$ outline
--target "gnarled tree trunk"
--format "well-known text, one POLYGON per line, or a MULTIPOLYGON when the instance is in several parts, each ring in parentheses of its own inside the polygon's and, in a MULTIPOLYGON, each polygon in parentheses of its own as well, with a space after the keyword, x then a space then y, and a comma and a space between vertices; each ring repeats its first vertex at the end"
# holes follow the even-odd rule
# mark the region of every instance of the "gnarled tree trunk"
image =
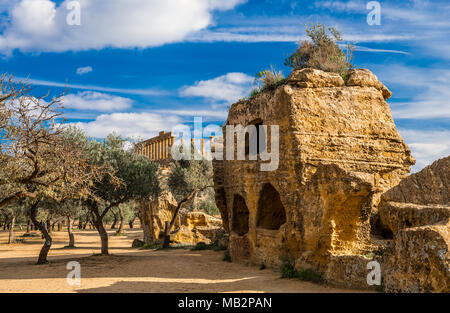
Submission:
POLYGON ((123 234, 124 224, 124 217, 122 208, 121 208, 119 204, 118 208, 120 220, 120 223, 119 228, 116 233, 119 234, 123 234))
POLYGON ((103 217, 100 213, 96 202, 92 201, 89 205, 90 205, 90 209, 93 221, 93 223, 98 232, 101 239, 101 254, 103 255, 107 255, 109 254, 108 245, 108 235, 106 230, 103 224, 103 217))
POLYGON ((208 188, 209 187, 205 187, 201 189, 195 189, 190 192, 188 196, 181 200, 178 204, 173 215, 172 219, 170 223, 167 220, 165 223, 163 246, 164 249, 168 248, 170 244, 170 232, 174 225, 179 212, 182 206, 186 203, 190 201, 195 198, 198 192, 208 188))
POLYGON ((136 217, 133 217, 132 220, 129 221, 129 228, 132 229, 133 229, 134 225, 134 220, 135 222, 136 217))
POLYGON ((69 239, 69 243, 68 247, 72 248, 75 247, 74 241, 73 226, 74 221, 73 220, 70 216, 67 216, 67 224, 69 239))
POLYGON ((14 213, 13 212, 11 219, 11 225, 9 231, 8 245, 9 244, 10 244, 14 242, 14 231, 15 221, 16 217, 14 213))
POLYGON ((141 206, 141 213, 139 216, 141 227, 143 230, 143 240, 145 244, 150 244, 152 240, 152 238, 150 228, 150 223, 146 210, 148 203, 149 199, 145 200, 142 200, 140 204, 141 206))
POLYGON ((48 263, 47 259, 48 253, 51 247, 52 243, 52 239, 49 233, 46 228, 44 223, 39 223, 36 218, 37 213, 38 201, 31 206, 30 215, 32 221, 36 228, 40 230, 45 240, 44 244, 41 249, 37 263, 38 265, 48 263))
POLYGON ((117 221, 117 219, 118 221, 117 216, 115 212, 113 212, 114 219, 112 225, 111 224, 111 229, 115 229, 116 227, 117 221))

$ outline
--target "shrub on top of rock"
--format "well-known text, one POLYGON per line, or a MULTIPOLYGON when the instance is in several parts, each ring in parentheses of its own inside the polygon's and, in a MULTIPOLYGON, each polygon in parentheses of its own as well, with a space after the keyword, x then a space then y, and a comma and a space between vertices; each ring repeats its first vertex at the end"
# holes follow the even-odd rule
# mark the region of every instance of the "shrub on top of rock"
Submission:
POLYGON ((306 33, 311 40, 301 41, 295 52, 286 59, 284 65, 291 67, 295 69, 310 68, 318 69, 324 71, 337 73, 346 79, 347 73, 352 67, 352 63, 354 47, 352 45, 348 44, 345 52, 340 48, 338 42, 343 41, 340 32, 334 27, 327 27, 320 23, 306 28, 306 33))

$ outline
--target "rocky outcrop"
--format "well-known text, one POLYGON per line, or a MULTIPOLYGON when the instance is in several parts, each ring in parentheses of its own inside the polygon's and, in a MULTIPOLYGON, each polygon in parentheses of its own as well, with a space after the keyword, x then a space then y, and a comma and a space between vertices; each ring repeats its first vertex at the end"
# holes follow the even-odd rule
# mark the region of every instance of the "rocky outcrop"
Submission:
POLYGON ((391 189, 382 195, 379 210, 380 227, 392 233, 394 246, 390 254, 386 256, 384 275, 386 291, 395 292, 450 292, 450 160, 450 156, 435 162, 421 171, 402 180, 399 185, 391 189))
MULTIPOLYGON (((177 206, 177 202, 171 193, 167 191, 163 191, 159 197, 144 203, 141 207, 141 214, 143 221, 144 232, 147 230, 149 234, 149 238, 145 241, 150 242, 154 242, 158 240, 160 236, 160 233, 164 231, 165 224, 166 220, 170 222, 177 206)), ((180 227, 179 217, 175 222, 174 228, 180 227)))
MULTIPOLYGON (((273 90, 263 92, 245 101, 240 101, 232 105, 225 125, 267 125, 266 138, 271 138, 270 125, 279 125, 279 167, 272 171, 260 171, 260 164, 268 163, 260 159, 252 162, 247 155, 245 160, 213 160, 216 203, 221 212, 225 229, 230 231, 229 249, 233 260, 276 267, 284 260, 296 260, 299 267, 314 267, 328 279, 350 286, 360 287, 359 283, 353 284, 352 278, 368 270, 359 268, 363 265, 360 257, 377 248, 371 237, 371 222, 382 193, 395 186, 410 172, 410 166, 415 163, 408 148, 396 130, 389 106, 385 101, 390 95, 390 91, 368 70, 350 70, 346 83, 339 75, 312 69, 294 70, 284 84, 273 90), (342 271, 336 271, 329 267, 330 262, 339 265, 342 271)), ((226 155, 227 143, 224 137, 224 155, 226 155)), ((365 276, 358 279, 365 283, 365 276)))
POLYGON ((207 244, 211 244, 217 239, 219 234, 223 233, 222 222, 220 218, 216 218, 203 212, 195 211, 182 211, 180 214, 180 227, 171 234, 171 240, 177 243, 190 244, 194 245, 201 242, 207 244))
MULTIPOLYGON (((178 214, 171 236, 171 242, 182 244, 190 244, 194 245, 200 242, 209 244, 215 241, 219 234, 223 233, 222 223, 221 219, 209 215, 203 212, 182 210, 178 214)), ((177 206, 177 202, 170 192, 164 191, 158 198, 145 203, 141 208, 141 212, 143 219, 144 235, 146 231, 149 235, 146 243, 155 242, 161 239, 164 231, 166 221, 170 222, 177 206)))

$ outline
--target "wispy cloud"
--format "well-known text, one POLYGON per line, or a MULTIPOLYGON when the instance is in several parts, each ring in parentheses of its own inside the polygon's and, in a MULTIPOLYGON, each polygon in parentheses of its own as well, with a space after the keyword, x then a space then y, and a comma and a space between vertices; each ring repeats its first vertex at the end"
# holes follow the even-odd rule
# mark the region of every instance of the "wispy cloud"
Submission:
POLYGON ((136 95, 162 96, 167 94, 169 92, 155 89, 135 89, 117 88, 107 87, 92 85, 88 85, 65 83, 51 81, 35 79, 20 77, 16 77, 15 80, 25 81, 33 85, 34 85, 63 88, 71 89, 88 90, 95 91, 116 93, 136 95))
POLYGON ((197 81, 193 86, 186 86, 180 89, 180 96, 185 97, 201 97, 216 101, 221 101, 227 103, 232 103, 245 96, 249 93, 250 87, 254 79, 249 75, 242 73, 230 73, 208 80, 197 81))
POLYGON ((398 131, 411 149, 413 157, 416 157, 416 163, 412 171, 419 171, 436 160, 450 155, 450 131, 446 130, 424 131, 412 129, 404 129, 400 128, 398 131))
POLYGON ((90 111, 108 112, 115 111, 120 111, 125 110, 131 108, 133 101, 132 99, 112 95, 108 94, 90 91, 85 91, 83 92, 79 92, 75 94, 69 94, 65 95, 64 100, 64 107, 70 109, 90 111))
POLYGON ((77 68, 76 72, 77 74, 78 75, 83 75, 89 73, 93 71, 93 68, 90 66, 85 66, 87 67, 83 67, 77 68))
POLYGON ((396 118, 424 119, 443 118, 450 118, 450 70, 439 68, 424 68, 401 65, 400 63, 387 66, 373 66, 380 79, 390 87, 398 90, 394 95, 395 97, 402 98, 407 100, 396 101, 391 104, 393 115, 396 118))

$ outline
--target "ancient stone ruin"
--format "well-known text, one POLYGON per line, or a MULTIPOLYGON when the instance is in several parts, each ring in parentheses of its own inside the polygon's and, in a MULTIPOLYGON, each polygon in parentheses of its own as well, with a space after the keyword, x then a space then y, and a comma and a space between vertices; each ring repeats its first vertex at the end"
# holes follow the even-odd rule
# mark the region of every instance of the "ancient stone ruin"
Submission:
POLYGON ((406 178, 398 185, 382 195, 379 210, 379 218, 380 226, 384 232, 391 235, 393 239, 391 250, 387 253, 384 261, 385 265, 384 273, 386 290, 394 292, 402 291, 417 292, 450 292, 450 156, 435 162, 421 171, 406 178))
MULTIPOLYGON (((387 251, 389 246, 382 234, 384 219, 378 216, 378 206, 382 194, 396 185, 409 174, 410 168, 415 162, 409 149, 396 130, 389 106, 385 101, 392 94, 369 70, 357 69, 349 71, 346 82, 337 74, 312 69, 293 70, 283 85, 232 105, 225 125, 279 125, 279 168, 273 171, 260 171, 261 160, 213 160, 216 202, 221 212, 224 226, 230 233, 229 247, 231 256, 234 261, 277 267, 284 261, 295 262, 297 267, 314 269, 320 272, 328 282, 349 287, 368 288, 366 263, 387 251)), ((265 133, 258 133, 258 137, 263 136, 270 138, 270 129, 265 133)), ((224 151, 228 145, 224 142, 224 151)))
MULTIPOLYGON (((209 215, 203 212, 195 211, 181 210, 176 218, 173 231, 170 236, 172 242, 176 244, 195 245, 201 242, 208 244, 212 244, 223 232, 222 223, 221 219, 209 215)), ((142 202, 141 209, 141 214, 143 225, 145 243, 154 243, 162 240, 166 220, 169 223, 173 217, 177 204, 176 200, 170 192, 166 190, 156 199, 142 202)))

